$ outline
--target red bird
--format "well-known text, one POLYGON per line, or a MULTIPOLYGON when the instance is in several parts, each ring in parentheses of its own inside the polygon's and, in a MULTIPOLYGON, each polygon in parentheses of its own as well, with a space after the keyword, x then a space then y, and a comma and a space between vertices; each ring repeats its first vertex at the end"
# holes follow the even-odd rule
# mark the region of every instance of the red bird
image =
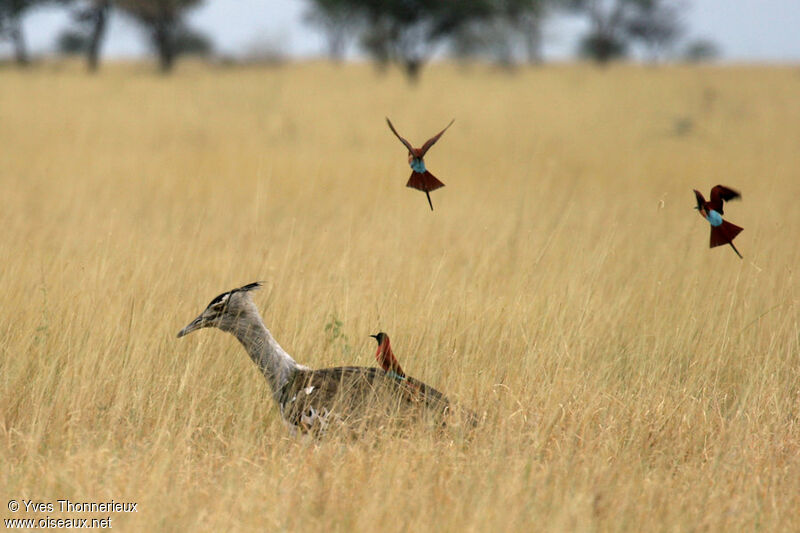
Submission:
MULTIPOLYGON (((377 335, 369 335, 377 340, 378 344, 378 348, 375 356, 379 364, 384 371, 387 378, 392 378, 397 383, 401 384, 406 394, 406 399, 412 402, 422 402, 429 403, 425 395, 438 395, 443 398, 439 392, 422 382, 412 377, 406 375, 397 361, 392 351, 389 338, 387 334, 380 331, 377 335)), ((465 415, 471 426, 477 425, 478 417, 474 412, 468 410, 464 410, 465 415)))
POLYGON ((382 369, 386 372, 388 376, 401 380, 406 378, 405 374, 395 357, 392 351, 389 338, 387 334, 380 331, 377 335, 369 335, 377 340, 378 344, 378 348, 375 356, 382 369))
POLYGON ((398 134, 388 117, 386 119, 391 130, 398 139, 403 143, 408 150, 408 159, 412 172, 406 186, 425 192, 431 209, 433 210, 432 202, 430 197, 429 192, 435 190, 445 185, 440 181, 427 170, 423 159, 428 150, 434 145, 448 128, 454 123, 452 119, 449 125, 437 134, 425 142, 421 148, 415 148, 404 138, 398 134))
POLYGON ((694 190, 697 202, 696 208, 701 216, 709 222, 711 226, 710 243, 711 248, 722 245, 729 244, 740 258, 743 258, 732 242, 734 238, 744 229, 740 227, 722 219, 723 212, 723 202, 741 198, 740 193, 722 185, 717 185, 711 189, 710 197, 710 201, 706 201, 702 194, 698 191, 694 190))

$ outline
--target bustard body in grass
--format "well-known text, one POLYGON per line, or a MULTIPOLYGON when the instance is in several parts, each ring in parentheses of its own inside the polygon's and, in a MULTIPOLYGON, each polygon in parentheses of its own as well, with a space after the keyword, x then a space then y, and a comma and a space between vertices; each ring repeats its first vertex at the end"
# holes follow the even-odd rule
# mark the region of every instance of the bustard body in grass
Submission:
POLYGON ((293 429, 301 432, 318 434, 335 422, 355 426, 385 421, 390 417, 398 420, 428 418, 443 424, 450 413, 450 403, 444 395, 420 381, 409 377, 399 381, 380 368, 348 366, 315 370, 297 363, 277 342, 265 325, 251 297, 251 292, 261 286, 259 282, 251 284, 226 292, 214 298, 202 313, 178 333, 178 338, 203 327, 216 327, 233 335, 239 340, 265 377, 284 420, 293 429))

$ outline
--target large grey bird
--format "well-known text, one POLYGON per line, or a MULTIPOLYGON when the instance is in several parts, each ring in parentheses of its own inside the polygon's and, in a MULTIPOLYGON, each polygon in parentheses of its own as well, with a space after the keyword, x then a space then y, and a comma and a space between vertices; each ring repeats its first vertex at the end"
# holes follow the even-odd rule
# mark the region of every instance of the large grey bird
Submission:
POLYGON ((251 292, 262 285, 256 282, 223 293, 213 299, 204 311, 178 333, 178 338, 205 327, 215 327, 232 334, 239 340, 265 377, 284 420, 292 430, 308 433, 319 434, 334 424, 345 424, 351 427, 377 422, 384 423, 388 417, 400 420, 428 418, 438 424, 445 424, 452 418, 451 403, 443 394, 418 380, 397 380, 380 368, 349 366, 328 368, 315 370, 299 364, 279 345, 265 325, 252 299, 251 292))

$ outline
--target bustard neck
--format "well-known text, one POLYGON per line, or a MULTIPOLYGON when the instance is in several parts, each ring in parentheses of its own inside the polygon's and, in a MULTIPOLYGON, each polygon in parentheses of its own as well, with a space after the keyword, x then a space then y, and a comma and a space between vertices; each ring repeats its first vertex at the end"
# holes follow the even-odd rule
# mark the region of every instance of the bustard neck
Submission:
POLYGON ((279 345, 256 312, 255 315, 248 313, 240 319, 236 325, 230 332, 240 341, 269 383, 274 397, 279 398, 282 387, 289 381, 294 372, 300 368, 294 359, 279 345))

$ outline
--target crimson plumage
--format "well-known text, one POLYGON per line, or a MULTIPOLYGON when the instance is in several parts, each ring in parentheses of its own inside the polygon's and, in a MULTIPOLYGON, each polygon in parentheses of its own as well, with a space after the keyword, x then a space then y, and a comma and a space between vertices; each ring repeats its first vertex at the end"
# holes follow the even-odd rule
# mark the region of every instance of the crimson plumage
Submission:
POLYGON ((405 373, 398 362, 393 353, 388 335, 383 332, 381 332, 375 335, 371 335, 378 343, 378 347, 375 355, 376 359, 383 370, 388 374, 392 373, 399 378, 404 378, 406 377, 405 373))
POLYGON ((741 198, 741 194, 737 191, 722 185, 717 185, 711 189, 710 200, 706 201, 702 193, 695 189, 694 191, 697 203, 696 208, 700 215, 709 222, 711 226, 710 243, 710 248, 727 244, 730 245, 737 255, 741 258, 743 257, 733 243, 734 238, 744 229, 721 218, 724 213, 724 202, 741 198))
POLYGON ((421 148, 414 148, 410 143, 397 132, 389 118, 387 116, 386 120, 390 129, 408 150, 408 159, 412 172, 406 186, 425 192, 431 210, 433 210, 432 202, 430 196, 430 192, 444 186, 445 185, 426 169, 424 161, 424 157, 427 152, 439 139, 444 133, 454 122, 454 119, 441 131, 426 141, 421 148))

